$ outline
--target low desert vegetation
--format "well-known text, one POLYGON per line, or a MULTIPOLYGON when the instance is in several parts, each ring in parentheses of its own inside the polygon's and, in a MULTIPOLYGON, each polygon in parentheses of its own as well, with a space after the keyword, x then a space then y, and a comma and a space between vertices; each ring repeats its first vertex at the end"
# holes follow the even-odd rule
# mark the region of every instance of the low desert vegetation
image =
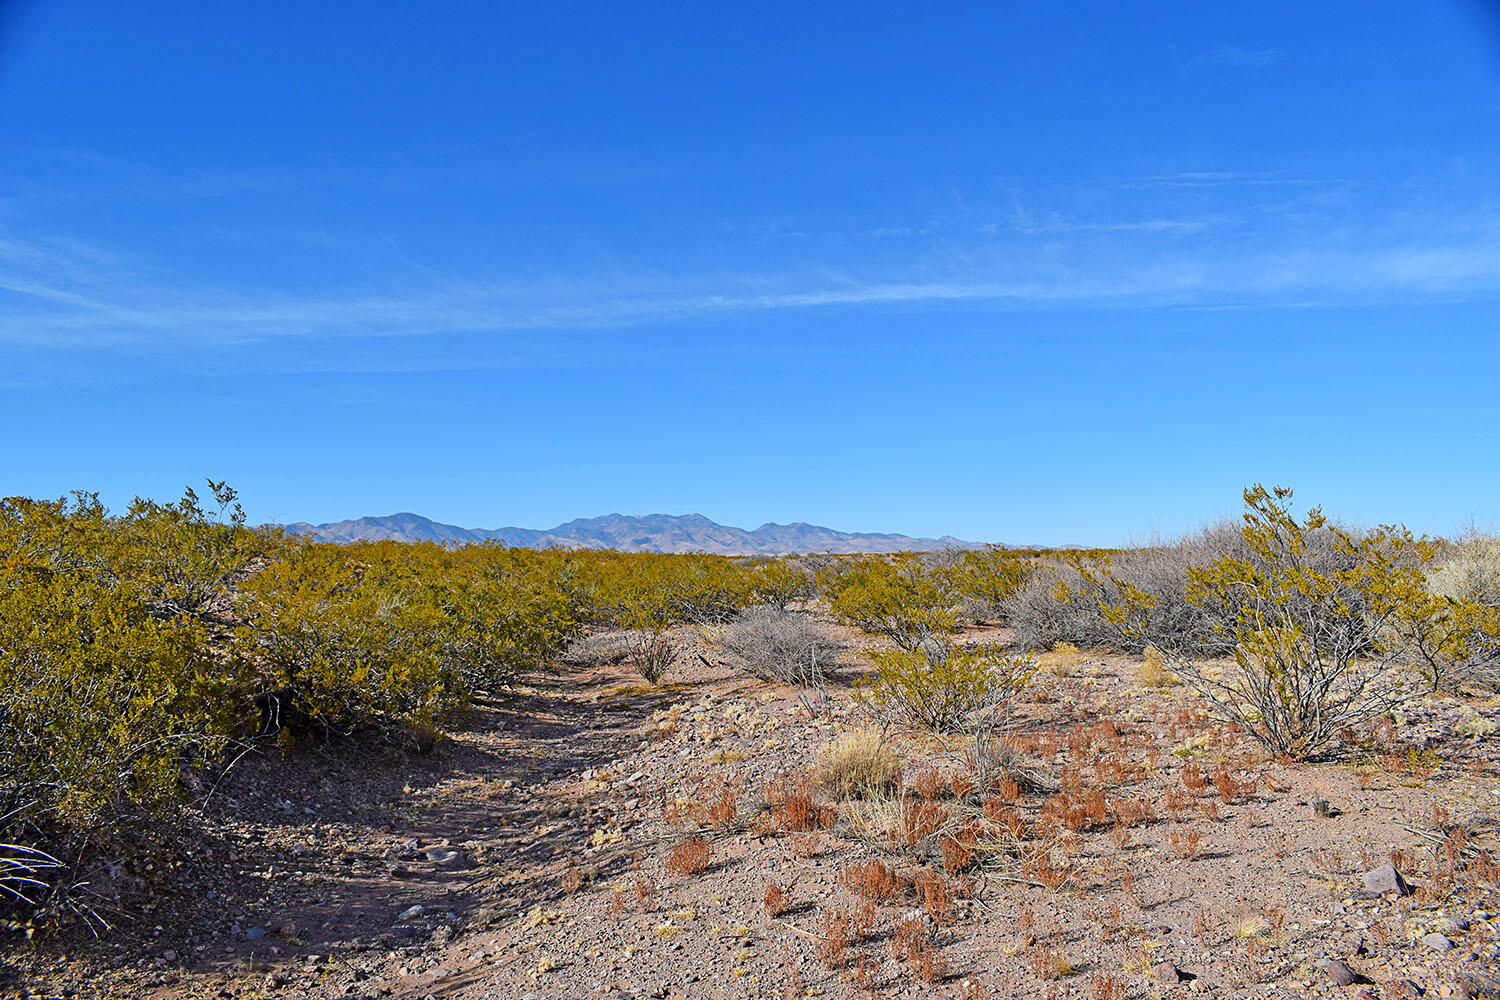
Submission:
MULTIPOLYGON (((589 816, 556 882, 567 899, 535 909, 539 923, 563 925, 554 905, 581 906, 603 893, 612 926, 647 921, 652 939, 693 941, 683 930, 706 907, 752 913, 766 928, 718 926, 726 940, 787 929, 821 991, 949 988, 971 996, 1021 993, 1001 976, 983 985, 964 936, 982 925, 1011 977, 1111 997, 1143 995, 1178 974, 1157 956, 1174 898, 1153 879, 1201 880, 1246 837, 1277 864, 1296 849, 1282 829, 1293 814, 1332 831, 1348 814, 1322 790, 1338 769, 1364 794, 1488 774, 1488 757, 1466 758, 1411 723, 1450 695, 1469 699, 1445 738, 1474 749, 1497 728, 1489 699, 1500 658, 1500 545, 1478 532, 1445 542, 1391 526, 1357 530, 1294 504, 1291 490, 1248 488, 1241 523, 1214 525, 1180 541, 1123 551, 1021 552, 995 547, 970 552, 776 559, 372 543, 326 545, 247 525, 227 485, 211 482, 212 501, 138 502, 113 515, 92 496, 0 502, 0 885, 13 925, 44 933, 91 919, 71 875, 90 852, 123 857, 145 838, 171 830, 199 789, 216 786, 242 756, 358 763, 354 746, 429 762, 486 707, 529 704, 525 677, 560 667, 609 682, 570 710, 650 715, 639 734, 611 732, 620 759, 581 766, 565 800, 536 805, 525 821, 540 839, 589 816), (743 901, 723 894, 742 868, 756 880, 743 901), (611 851, 630 851, 630 875, 607 869, 611 851), (573 798, 615 794, 608 808, 591 812, 573 798), (1098 940, 1063 932, 1087 917, 1098 940), (705 670, 728 681, 695 692, 705 670)), ((1399 862, 1432 904, 1493 892, 1497 876, 1489 814, 1429 814, 1425 804, 1399 862)), ((1196 910, 1194 934, 1233 951, 1249 977, 1274 966, 1262 958, 1285 943, 1277 922, 1249 935, 1229 905, 1216 924, 1196 910)), ((1304 875, 1344 900, 1356 872, 1351 848, 1306 856, 1304 875)), ((568 973, 531 955, 527 975, 540 984, 568 973)), ((747 940, 732 969, 749 970, 757 958, 747 940)), ((1281 913, 1278 901, 1255 900, 1256 914, 1281 913)), ((508 868, 473 878, 488 886, 508 868)))

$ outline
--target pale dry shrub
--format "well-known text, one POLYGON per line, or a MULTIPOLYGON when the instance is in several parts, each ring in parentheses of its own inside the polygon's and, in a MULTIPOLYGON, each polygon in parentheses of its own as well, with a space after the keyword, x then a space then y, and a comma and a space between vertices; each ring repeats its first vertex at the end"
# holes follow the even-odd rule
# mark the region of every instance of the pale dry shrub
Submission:
POLYGON ((892 789, 898 784, 901 773, 901 763, 880 732, 870 729, 858 729, 846 733, 826 748, 816 774, 818 782, 833 795, 841 799, 863 798, 892 789))
POLYGON ((1463 601, 1473 601, 1489 607, 1500 606, 1500 538, 1472 528, 1464 532, 1451 551, 1428 577, 1428 589, 1435 595, 1463 601))
POLYGON ((827 631, 804 614, 788 611, 773 605, 760 605, 746 610, 731 624, 725 627, 720 638, 720 647, 749 672, 762 678, 797 686, 821 689, 825 686, 825 673, 843 649, 841 644, 827 631))

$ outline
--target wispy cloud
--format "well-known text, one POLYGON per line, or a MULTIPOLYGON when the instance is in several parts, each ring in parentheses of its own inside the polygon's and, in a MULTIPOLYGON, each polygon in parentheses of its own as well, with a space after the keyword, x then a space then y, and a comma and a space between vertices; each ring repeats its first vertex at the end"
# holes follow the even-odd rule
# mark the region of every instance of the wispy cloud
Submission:
POLYGON ((161 347, 168 344, 228 345, 300 337, 417 337, 459 333, 482 334, 623 327, 728 314, 847 307, 982 304, 989 308, 1210 306, 1251 301, 1270 306, 1315 297, 1342 301, 1387 300, 1392 296, 1500 292, 1500 240, 1453 245, 1408 245, 1362 250, 1291 250, 1248 257, 1173 257, 1090 268, 1082 264, 1037 266, 1001 261, 940 280, 917 281, 858 279, 813 283, 794 275, 722 280, 722 288, 704 288, 701 279, 646 295, 582 283, 568 296, 501 283, 439 288, 410 294, 307 298, 256 298, 213 292, 195 294, 99 288, 87 294, 8 273, 0 283, 13 296, 9 309, 0 302, 0 342, 37 347, 161 347))

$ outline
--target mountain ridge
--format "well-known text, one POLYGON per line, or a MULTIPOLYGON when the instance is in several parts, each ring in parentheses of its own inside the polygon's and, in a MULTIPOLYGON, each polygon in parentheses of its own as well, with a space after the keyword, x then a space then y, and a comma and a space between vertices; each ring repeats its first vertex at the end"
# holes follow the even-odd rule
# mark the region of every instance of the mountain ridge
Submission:
POLYGON ((450 545, 497 541, 515 547, 549 547, 612 549, 623 551, 672 553, 695 552, 728 555, 778 555, 827 552, 848 553, 884 553, 902 551, 925 551, 949 547, 970 548, 979 546, 947 535, 938 538, 918 537, 894 533, 846 532, 804 522, 781 524, 769 521, 752 530, 719 524, 701 514, 670 515, 666 514, 626 515, 615 513, 567 521, 550 529, 534 529, 510 526, 493 529, 469 528, 438 522, 411 511, 382 516, 371 516, 319 524, 296 522, 283 526, 291 533, 308 535, 320 541, 349 542, 368 540, 432 541, 450 545))

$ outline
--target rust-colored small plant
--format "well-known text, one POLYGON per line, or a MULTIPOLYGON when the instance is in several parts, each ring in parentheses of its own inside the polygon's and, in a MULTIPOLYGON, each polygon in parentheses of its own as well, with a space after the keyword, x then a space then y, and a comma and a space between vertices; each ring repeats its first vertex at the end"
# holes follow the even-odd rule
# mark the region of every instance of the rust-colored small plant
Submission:
POLYGON ((1168 833, 1168 843, 1174 855, 1179 858, 1184 860, 1196 857, 1198 853, 1200 836, 1197 830, 1174 830, 1168 833))
POLYGON ((639 909, 643 912, 650 912, 653 906, 653 898, 656 892, 655 882, 643 876, 636 879, 633 888, 639 909))
POLYGON ((946 961, 939 948, 931 938, 921 920, 916 918, 907 918, 897 924, 889 941, 893 957, 905 960, 912 974, 920 980, 930 984, 940 982, 947 974, 946 961))
POLYGON ((1003 802, 1013 803, 1019 800, 1021 796, 1021 789, 1019 784, 1008 776, 999 780, 995 786, 995 793, 1003 802))
POLYGON ((924 799, 916 802, 907 802, 902 811, 902 832, 905 845, 915 846, 934 833, 946 823, 949 816, 949 808, 944 804, 924 799))
POLYGON ((917 871, 913 877, 913 888, 919 904, 923 910, 935 923, 940 925, 946 922, 949 913, 950 901, 947 882, 942 875, 925 868, 917 871))
POLYGON ((708 815, 709 821, 715 828, 723 829, 733 824, 737 816, 737 793, 732 786, 725 784, 708 808, 708 815))
POLYGON ((1116 979, 1113 975, 1097 971, 1090 979, 1090 989, 1092 1000, 1125 1000, 1127 992, 1125 985, 1122 981, 1116 979))
POLYGON ((1111 804, 1111 808, 1117 823, 1126 827, 1132 827, 1150 820, 1153 814, 1150 804, 1146 799, 1138 797, 1114 799, 1111 804))
POLYGON ((690 876, 700 874, 708 868, 713 853, 705 837, 695 835, 678 843, 670 850, 666 863, 667 870, 677 875, 690 876))
POLYGON ((1227 804, 1240 797, 1245 792, 1242 783, 1225 767, 1221 765, 1215 769, 1212 775, 1212 780, 1222 801, 1227 804))
POLYGON ((873 995, 878 994, 880 979, 880 966, 879 959, 865 951, 861 950, 856 955, 850 966, 849 977, 858 988, 873 995))
POLYGON ((847 960, 851 929, 851 917, 847 911, 839 909, 823 910, 821 933, 816 948, 817 955, 824 967, 830 970, 836 970, 842 968, 847 960))
POLYGON ((1195 793, 1201 793, 1206 789, 1209 780, 1194 762, 1189 762, 1182 767, 1181 780, 1186 788, 1195 793))
POLYGON ((776 917, 785 912, 788 902, 788 894, 777 882, 771 881, 767 885, 763 898, 764 907, 769 916, 776 917))
POLYGON ((1201 815, 1207 820, 1218 820, 1220 816, 1219 800, 1211 798, 1199 800, 1198 809, 1201 815))
POLYGON ((1038 945, 1031 950, 1030 955, 1032 969, 1039 979, 1047 981, 1063 979, 1074 971, 1074 966, 1065 953, 1043 946, 1038 945))
POLYGON ((873 931, 875 921, 877 917, 877 911, 873 902, 868 899, 861 899, 855 907, 851 915, 851 927, 854 937, 859 940, 867 939, 873 931))
POLYGON ((1171 786, 1166 791, 1163 799, 1164 807, 1174 822, 1178 821, 1182 812, 1187 808, 1187 798, 1181 789, 1175 786, 1171 786))
POLYGON ((944 869, 951 875, 957 875, 973 867, 976 857, 975 850, 978 839, 978 832, 971 820, 958 834, 940 838, 940 848, 944 869))
POLYGON ((863 862, 855 862, 846 867, 840 875, 840 881, 849 891, 878 903, 888 902, 899 897, 902 884, 893 869, 877 859, 863 862))
POLYGON ((1001 800, 992 798, 985 802, 984 811, 985 818, 990 824, 1003 830, 1015 840, 1024 839, 1027 825, 1026 820, 1018 810, 1004 804, 1001 800))
POLYGON ((1102 825, 1109 817, 1109 804, 1104 790, 1097 786, 1089 788, 1083 798, 1084 811, 1090 825, 1095 826, 1102 825))
POLYGON ((911 781, 911 787, 925 800, 929 802, 937 798, 941 785, 941 778, 935 769, 927 768, 915 774, 911 781))

